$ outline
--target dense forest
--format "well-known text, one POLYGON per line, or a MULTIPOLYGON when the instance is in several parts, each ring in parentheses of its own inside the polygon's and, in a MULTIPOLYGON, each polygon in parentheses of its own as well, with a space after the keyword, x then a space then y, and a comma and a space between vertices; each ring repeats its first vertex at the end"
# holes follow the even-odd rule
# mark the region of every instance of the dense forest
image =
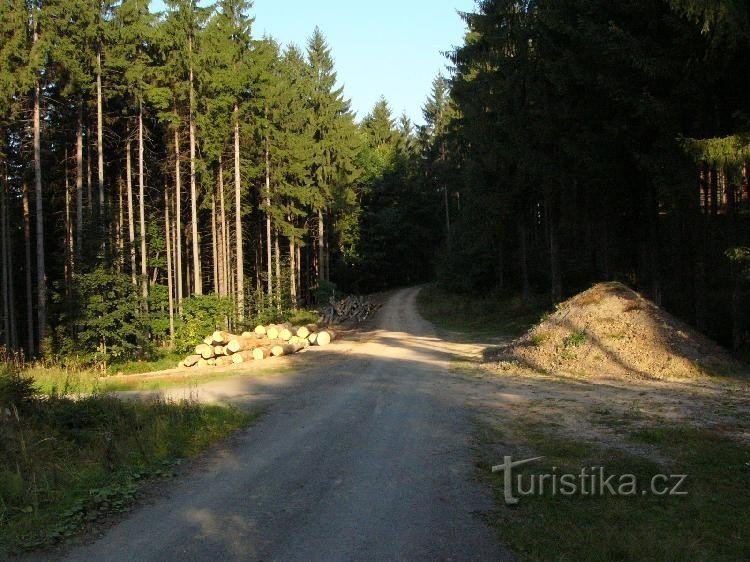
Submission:
POLYGON ((0 7, 0 262, 2 266, 2 336, 6 349, 32 356, 78 357, 95 362, 133 358, 156 348, 189 346, 208 324, 222 323, 235 329, 326 301, 333 292, 368 292, 437 278, 452 291, 545 293, 554 301, 604 279, 621 279, 724 343, 739 348, 750 344, 750 96, 750 25, 747 2, 739 0, 571 0, 480 0, 474 13, 461 14, 469 28, 464 44, 447 53, 447 74, 436 78, 424 106, 424 126, 394 116, 384 98, 358 121, 339 83, 332 51, 317 28, 304 47, 283 46, 270 37, 254 37, 250 0, 219 0, 209 8, 193 0, 167 0, 165 13, 151 14, 148 0, 2 0, 0 7))
POLYGON ((98 362, 130 358, 163 346, 191 347, 197 334, 219 322, 235 329, 325 300, 335 291, 366 291, 430 279, 432 254, 441 241, 431 223, 440 206, 428 195, 433 186, 420 174, 422 146, 429 144, 437 129, 430 124, 417 130, 406 116, 397 121, 383 99, 358 123, 338 82, 332 52, 316 27, 304 49, 253 36, 249 0, 221 0, 207 9, 194 0, 167 0, 165 13, 151 14, 148 0, 4 0, 0 5, 0 167, 2 171, 2 332, 6 349, 98 362))
POLYGON ((449 239, 440 266, 441 278, 454 290, 474 291, 502 287, 524 293, 546 292, 556 301, 601 280, 620 279, 728 346, 747 347, 750 342, 750 302, 748 292, 750 248, 750 95, 750 37, 749 4, 743 0, 628 0, 613 2, 598 0, 479 1, 477 13, 464 16, 470 28, 465 43, 449 55, 456 69, 451 86, 451 116, 441 133, 440 184, 446 186, 452 216, 449 239))

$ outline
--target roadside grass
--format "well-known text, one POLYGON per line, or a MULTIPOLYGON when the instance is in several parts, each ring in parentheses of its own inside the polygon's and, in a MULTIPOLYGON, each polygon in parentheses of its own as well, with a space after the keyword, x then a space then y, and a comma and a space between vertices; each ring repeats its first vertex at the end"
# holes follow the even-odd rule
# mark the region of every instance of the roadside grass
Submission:
POLYGON ((230 407, 158 400, 147 403, 124 401, 106 395, 93 395, 77 400, 57 396, 43 397, 34 394, 32 380, 7 372, 0 380, 0 557, 48 546, 75 534, 83 527, 114 513, 127 511, 137 496, 140 483, 148 479, 172 475, 176 463, 199 452, 212 443, 249 424, 254 417, 230 407))
POLYGON ((740 560, 750 557, 750 448, 710 431, 688 427, 658 426, 629 431, 624 437, 625 442, 645 449, 642 456, 611 448, 605 448, 555 435, 544 425, 519 421, 498 427, 483 425, 478 434, 478 468, 481 475, 490 485, 497 503, 497 510, 487 516, 489 522, 518 557, 529 560, 740 560), (638 492, 633 496, 551 495, 549 480, 544 495, 521 497, 518 506, 504 505, 503 473, 491 474, 491 466, 502 463, 502 456, 510 454, 516 460, 544 456, 540 461, 514 469, 514 492, 517 488, 516 478, 520 474, 527 489, 532 474, 580 474, 582 467, 604 467, 607 475, 615 475, 615 490, 620 475, 633 474, 638 480, 638 492), (658 474, 687 474, 684 488, 688 496, 642 495, 641 490, 650 488, 652 478, 658 474), (651 458, 668 459, 661 464, 651 458))
MULTIPOLYGON (((244 376, 242 371, 209 369, 194 370, 164 374, 144 374, 148 371, 143 370, 138 374, 127 374, 109 375, 93 370, 36 365, 24 369, 23 373, 34 381, 35 390, 45 396, 63 396, 128 391, 156 391, 174 388, 195 386, 225 379, 244 376)), ((288 371, 289 367, 273 365, 255 373, 260 376, 281 374, 288 371)))
POLYGON ((497 338, 514 338, 519 336, 539 321, 543 314, 551 309, 551 303, 547 297, 535 297, 525 300, 520 297, 494 293, 483 295, 470 294, 464 295, 448 292, 436 285, 430 285, 421 290, 417 299, 418 308, 421 315, 441 329, 459 333, 468 339, 497 338))

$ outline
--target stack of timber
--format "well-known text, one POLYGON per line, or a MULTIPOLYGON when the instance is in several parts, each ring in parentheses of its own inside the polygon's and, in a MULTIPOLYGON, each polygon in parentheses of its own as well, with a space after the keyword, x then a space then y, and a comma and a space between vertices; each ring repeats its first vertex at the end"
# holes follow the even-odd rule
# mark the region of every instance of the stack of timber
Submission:
POLYGON ((351 321, 356 322, 363 322, 373 314, 379 307, 366 297, 360 296, 349 296, 338 301, 331 297, 329 304, 320 310, 323 322, 327 324, 338 324, 351 321))
POLYGON ((202 343, 196 346, 194 352, 178 364, 178 368, 209 367, 223 367, 293 354, 301 351, 310 346, 325 346, 335 339, 335 333, 329 329, 321 330, 315 323, 304 326, 294 326, 289 323, 279 325, 258 325, 253 332, 244 332, 238 335, 218 330, 205 338, 202 343))

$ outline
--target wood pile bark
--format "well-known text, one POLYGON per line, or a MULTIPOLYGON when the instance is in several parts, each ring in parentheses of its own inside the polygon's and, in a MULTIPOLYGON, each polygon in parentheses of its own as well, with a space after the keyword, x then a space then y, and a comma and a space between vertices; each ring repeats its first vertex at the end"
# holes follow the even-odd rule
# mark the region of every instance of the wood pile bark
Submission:
POLYGON ((335 339, 335 334, 331 329, 321 330, 316 323, 303 326, 294 326, 290 324, 257 326, 253 332, 244 332, 240 334, 234 334, 222 331, 217 331, 203 339, 203 341, 195 347, 194 352, 178 364, 178 368, 209 367, 223 367, 293 354, 311 346, 325 346, 335 339))
POLYGON ((336 300, 332 297, 328 305, 324 307, 320 310, 323 322, 328 325, 346 322, 363 322, 373 314, 380 306, 374 303, 366 297, 360 296, 349 296, 340 300, 336 300))

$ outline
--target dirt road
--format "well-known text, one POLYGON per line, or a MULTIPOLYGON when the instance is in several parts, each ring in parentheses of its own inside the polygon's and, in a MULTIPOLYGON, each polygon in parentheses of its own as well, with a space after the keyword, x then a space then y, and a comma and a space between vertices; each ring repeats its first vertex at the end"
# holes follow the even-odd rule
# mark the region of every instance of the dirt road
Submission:
POLYGON ((472 429, 461 393, 446 365, 451 356, 430 325, 418 315, 415 304, 416 288, 395 293, 380 312, 379 327, 368 341, 343 346, 340 360, 327 360, 305 372, 258 379, 254 377, 213 383, 207 391, 211 396, 249 407, 261 402, 269 405, 265 416, 171 487, 164 496, 142 507, 95 542, 67 553, 70 560, 249 560, 283 560, 504 559, 509 557, 477 513, 494 508, 489 493, 474 481, 470 440, 472 429))

